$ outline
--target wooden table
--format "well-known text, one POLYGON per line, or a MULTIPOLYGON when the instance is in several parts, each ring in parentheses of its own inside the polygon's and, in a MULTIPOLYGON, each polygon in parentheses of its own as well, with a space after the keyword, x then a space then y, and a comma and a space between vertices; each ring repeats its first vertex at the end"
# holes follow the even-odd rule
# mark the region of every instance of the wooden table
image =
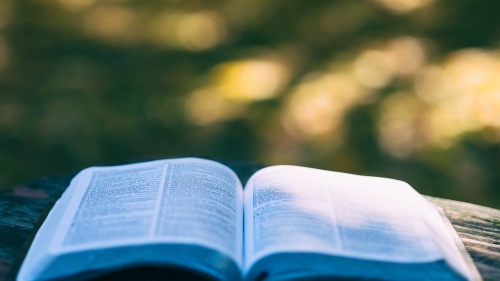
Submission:
MULTIPOLYGON (((29 244, 42 220, 54 202, 59 198, 66 188, 74 174, 66 174, 42 178, 13 187, 0 192, 0 281, 14 279, 23 256, 29 246, 29 244)), ((427 197, 430 201, 444 208, 452 224, 463 241, 484 280, 500 280, 500 211, 494 209, 466 203, 443 199, 427 197)), ((243 163, 225 163, 240 175, 242 182, 246 182, 249 176, 261 166, 257 165, 250 165, 243 163)))

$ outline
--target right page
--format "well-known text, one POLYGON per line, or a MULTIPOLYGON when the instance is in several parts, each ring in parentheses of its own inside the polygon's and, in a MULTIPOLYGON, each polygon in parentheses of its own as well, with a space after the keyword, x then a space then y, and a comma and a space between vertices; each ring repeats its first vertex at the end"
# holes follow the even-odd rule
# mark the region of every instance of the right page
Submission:
POLYGON ((467 270, 463 267, 455 269, 445 261, 453 250, 449 250, 450 243, 442 243, 443 236, 436 237, 436 220, 432 218, 433 212, 422 212, 424 199, 412 188, 404 182, 389 179, 359 176, 294 166, 276 166, 261 170, 250 179, 245 189, 245 273, 253 278, 264 279, 269 272, 277 269, 267 269, 267 273, 256 277, 255 268, 263 267, 259 264, 271 264, 291 276, 305 277, 309 274, 327 275, 332 274, 348 277, 391 279, 390 269, 395 272, 392 276, 396 279, 409 277, 404 275, 412 270, 428 272, 418 278, 436 277, 436 279, 449 280, 467 279, 467 270), (364 268, 363 272, 343 272, 352 264, 364 268), (327 263, 334 262, 341 266, 337 268, 321 264, 323 259, 327 263), (282 256, 286 261, 279 262, 275 259, 282 256), (314 260, 314 266, 308 267, 314 260), (372 277, 368 274, 380 274, 372 277))

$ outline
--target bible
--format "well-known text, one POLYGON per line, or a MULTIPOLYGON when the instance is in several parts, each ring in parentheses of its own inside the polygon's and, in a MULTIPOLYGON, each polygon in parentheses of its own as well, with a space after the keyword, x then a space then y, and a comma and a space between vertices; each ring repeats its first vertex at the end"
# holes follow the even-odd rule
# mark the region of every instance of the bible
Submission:
POLYGON ((133 269, 149 268, 141 274, 161 274, 164 280, 183 272, 192 277, 209 280, 307 280, 311 279, 440 280, 482 280, 453 228, 433 205, 406 183, 391 179, 362 176, 295 166, 272 166, 260 170, 251 176, 244 188, 238 177, 231 169, 215 161, 196 158, 179 158, 116 166, 86 168, 76 175, 63 195, 56 203, 38 231, 18 273, 17 280, 84 280, 117 274, 133 269))

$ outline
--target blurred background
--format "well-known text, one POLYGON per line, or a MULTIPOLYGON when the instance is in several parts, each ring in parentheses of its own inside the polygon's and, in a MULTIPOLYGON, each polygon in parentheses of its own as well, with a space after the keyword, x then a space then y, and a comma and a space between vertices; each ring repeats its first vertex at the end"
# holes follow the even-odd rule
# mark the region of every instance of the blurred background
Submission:
POLYGON ((170 0, 0 0, 0 189, 47 175, 72 172, 94 165, 111 165, 161 158, 189 156, 263 164, 292 164, 359 174, 397 178, 408 182, 421 193, 500 208, 500 16, 500 0, 391 0, 283 1, 249 0, 228 1, 170 0))

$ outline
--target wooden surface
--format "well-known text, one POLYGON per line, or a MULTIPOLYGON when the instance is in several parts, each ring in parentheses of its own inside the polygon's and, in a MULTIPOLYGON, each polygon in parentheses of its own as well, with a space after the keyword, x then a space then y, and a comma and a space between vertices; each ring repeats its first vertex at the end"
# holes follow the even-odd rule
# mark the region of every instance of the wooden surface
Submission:
POLYGON ((0 281, 9 280, 13 279, 12 272, 17 270, 16 260, 22 251, 29 236, 34 234, 32 231, 41 216, 61 195, 69 184, 73 174, 43 178, 36 180, 4 190, 0 192, 0 281))
MULTIPOLYGON (((14 278, 21 260, 34 234, 33 230, 41 223, 40 218, 44 216, 51 206, 60 196, 69 184, 73 174, 67 174, 43 178, 0 191, 0 281, 9 280, 14 278)), ((443 199, 427 197, 431 201, 444 208, 452 224, 458 233, 475 263, 484 280, 500 280, 500 211, 489 208, 466 203, 443 199)), ((240 163, 232 163, 228 165, 240 175, 242 182, 246 182, 249 177, 259 166, 240 163)))
POLYGON ((467 203, 431 197, 427 197, 428 200, 445 209, 445 211, 453 226, 459 235, 484 280, 500 280, 500 211, 498 210, 467 203))

